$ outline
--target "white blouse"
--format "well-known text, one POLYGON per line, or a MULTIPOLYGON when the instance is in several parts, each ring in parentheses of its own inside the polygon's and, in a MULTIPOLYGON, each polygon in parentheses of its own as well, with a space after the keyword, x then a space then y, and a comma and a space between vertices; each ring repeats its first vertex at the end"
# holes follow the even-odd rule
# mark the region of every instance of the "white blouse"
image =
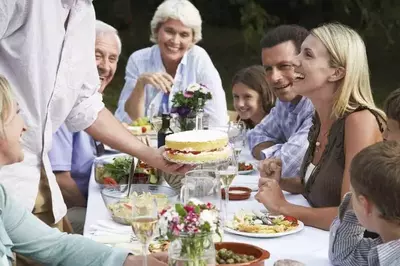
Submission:
POLYGON ((307 183, 316 166, 314 164, 310 163, 307 168, 304 179, 305 179, 305 184, 307 183))

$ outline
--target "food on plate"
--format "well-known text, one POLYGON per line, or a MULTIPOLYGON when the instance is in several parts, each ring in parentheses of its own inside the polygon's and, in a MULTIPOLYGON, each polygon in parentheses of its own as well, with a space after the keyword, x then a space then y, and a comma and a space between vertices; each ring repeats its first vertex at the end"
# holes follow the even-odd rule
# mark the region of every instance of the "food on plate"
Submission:
MULTIPOLYGON (((129 198, 125 198, 118 201, 119 202, 109 204, 106 206, 110 211, 113 218, 117 218, 117 220, 124 224, 130 224, 130 223, 132 219, 132 198, 138 194, 134 191, 129 198)), ((157 207, 159 211, 163 210, 163 209, 168 207, 169 203, 169 201, 167 195, 163 194, 155 194, 147 193, 156 199, 157 207)))
POLYGON ((133 178, 133 183, 136 184, 148 184, 146 183, 153 184, 157 184, 159 180, 157 175, 156 174, 156 170, 143 161, 139 161, 139 162, 135 170, 133 178))
POLYGON ((241 210, 234 215, 234 219, 227 224, 228 227, 241 232, 251 233, 268 234, 272 234, 285 232, 293 230, 297 228, 299 224, 298 220, 293 217, 281 215, 274 215, 274 216, 266 214, 262 217, 257 216, 252 212, 241 210))
POLYGON ((132 161, 132 157, 128 156, 117 157, 112 159, 112 162, 108 163, 100 164, 95 165, 95 179, 99 184, 110 185, 114 185, 127 183, 128 177, 129 177, 130 169, 132 161))
POLYGON ((169 246, 170 242, 171 241, 163 239, 159 239, 155 241, 151 243, 150 242, 149 248, 149 252, 151 253, 164 252, 168 251, 169 246))
POLYGON ((230 156, 231 151, 228 147, 228 137, 227 133, 215 130, 195 130, 191 131, 186 131, 168 135, 165 140, 165 155, 169 160, 178 162, 197 163, 212 162, 224 160, 230 156))
POLYGON ((256 258, 255 257, 251 255, 242 254, 238 254, 230 250, 223 248, 219 250, 218 249, 216 256, 216 260, 217 264, 228 264, 247 263, 252 261, 256 258))
POLYGON ((134 135, 138 135, 148 133, 152 130, 152 126, 148 118, 146 117, 141 117, 143 118, 139 118, 134 121, 127 127, 134 135))
POLYGON ((253 170, 254 168, 252 164, 250 163, 243 162, 239 162, 238 165, 238 171, 246 171, 253 170))

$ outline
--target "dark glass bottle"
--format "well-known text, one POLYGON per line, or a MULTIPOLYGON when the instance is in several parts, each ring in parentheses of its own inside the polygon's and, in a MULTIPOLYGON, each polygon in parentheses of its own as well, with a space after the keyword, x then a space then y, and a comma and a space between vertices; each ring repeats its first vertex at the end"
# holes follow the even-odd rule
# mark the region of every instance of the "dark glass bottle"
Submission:
POLYGON ((174 133, 170 127, 170 120, 171 118, 169 114, 162 114, 162 126, 160 130, 158 132, 158 147, 164 146, 165 144, 165 140, 166 136, 174 133))

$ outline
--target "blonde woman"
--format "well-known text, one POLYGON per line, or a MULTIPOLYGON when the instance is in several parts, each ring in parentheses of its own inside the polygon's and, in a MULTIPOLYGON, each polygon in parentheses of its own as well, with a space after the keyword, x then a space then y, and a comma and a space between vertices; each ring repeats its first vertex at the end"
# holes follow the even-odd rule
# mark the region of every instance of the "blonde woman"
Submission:
POLYGON ((151 22, 151 40, 155 45, 135 52, 130 56, 126 68, 125 83, 118 102, 118 108, 115 114, 120 121, 128 123, 141 117, 169 111, 172 104, 172 97, 176 92, 184 90, 192 83, 202 83, 211 91, 213 99, 206 104, 204 112, 210 116, 209 124, 213 126, 224 125, 228 122, 226 99, 219 74, 206 51, 196 44, 202 39, 202 21, 199 11, 189 0, 165 0, 157 9, 151 22))
POLYGON ((293 216, 301 220, 307 225, 327 230, 338 212, 338 207, 344 194, 349 191, 349 169, 352 158, 362 149, 382 140, 382 134, 385 117, 384 113, 375 106, 371 91, 368 66, 365 46, 360 36, 353 30, 341 24, 327 24, 320 27, 313 29, 302 45, 301 51, 294 61, 295 71, 299 77, 295 79, 293 89, 297 93, 311 99, 316 111, 309 134, 310 145, 305 155, 299 177, 291 179, 281 179, 279 160, 273 159, 264 161, 261 166, 260 190, 255 197, 271 211, 293 216), (283 196, 281 189, 293 193, 302 193, 312 207, 302 207, 287 202, 283 196))
MULTIPOLYGON (((107 266, 109 265, 138 266, 142 265, 143 257, 130 255, 128 250, 115 249, 93 241, 78 235, 69 235, 65 233, 61 233, 58 229, 49 227, 29 212, 17 202, 11 198, 16 195, 10 195, 0 184, 0 208, 1 212, 0 221, 0 265, 4 266, 11 265, 14 260, 13 256, 13 252, 23 255, 33 260, 46 265, 82 266, 97 265, 107 266)), ((19 114, 19 107, 13 99, 8 81, 2 76, 0 76, 0 167, 20 162, 24 159, 24 156, 20 142, 21 136, 26 129, 24 122, 19 114)), ((154 256, 149 256, 149 265, 158 266, 166 265, 166 254, 160 253, 154 256)))

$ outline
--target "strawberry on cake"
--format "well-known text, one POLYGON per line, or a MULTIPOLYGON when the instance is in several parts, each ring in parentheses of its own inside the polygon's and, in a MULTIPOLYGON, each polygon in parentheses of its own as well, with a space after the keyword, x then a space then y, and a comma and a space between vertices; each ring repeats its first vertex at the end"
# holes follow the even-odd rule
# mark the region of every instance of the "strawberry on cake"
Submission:
POLYGON ((189 163, 210 163, 227 159, 231 153, 231 149, 228 148, 228 136, 225 132, 214 130, 195 130, 191 131, 186 131, 168 135, 165 140, 165 157, 169 160, 174 162, 189 163))

